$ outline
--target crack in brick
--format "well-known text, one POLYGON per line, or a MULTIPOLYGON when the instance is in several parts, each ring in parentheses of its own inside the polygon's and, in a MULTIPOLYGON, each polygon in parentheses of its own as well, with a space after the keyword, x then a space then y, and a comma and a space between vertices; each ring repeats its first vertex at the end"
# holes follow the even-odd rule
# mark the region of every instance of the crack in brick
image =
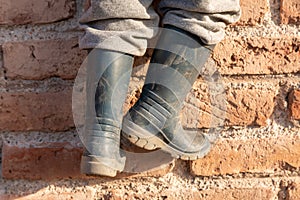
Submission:
POLYGON ((31 57, 34 59, 36 59, 35 52, 34 54, 35 48, 35 46, 34 45, 30 45, 29 48, 31 52, 31 57))

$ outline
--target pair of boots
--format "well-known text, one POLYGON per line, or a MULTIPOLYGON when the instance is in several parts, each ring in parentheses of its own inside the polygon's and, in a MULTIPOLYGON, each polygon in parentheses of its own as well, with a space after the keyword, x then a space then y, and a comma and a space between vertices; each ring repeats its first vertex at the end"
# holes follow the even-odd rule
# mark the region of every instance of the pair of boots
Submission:
POLYGON ((90 53, 88 63, 87 98, 88 98, 86 118, 85 149, 81 163, 81 171, 85 174, 92 174, 110 176, 116 176, 116 172, 124 170, 125 158, 120 153, 120 139, 121 135, 139 147, 149 150, 153 150, 159 148, 166 152, 170 153, 173 157, 185 160, 194 160, 202 157, 207 154, 210 148, 210 144, 207 138, 201 134, 192 134, 182 128, 179 115, 184 99, 199 75, 201 69, 204 65, 210 55, 213 46, 204 46, 197 37, 185 31, 172 26, 167 25, 163 30, 158 41, 156 48, 153 53, 152 57, 140 98, 123 118, 122 111, 122 106, 125 100, 130 78, 134 57, 130 55, 120 53, 106 50, 96 49, 90 53))

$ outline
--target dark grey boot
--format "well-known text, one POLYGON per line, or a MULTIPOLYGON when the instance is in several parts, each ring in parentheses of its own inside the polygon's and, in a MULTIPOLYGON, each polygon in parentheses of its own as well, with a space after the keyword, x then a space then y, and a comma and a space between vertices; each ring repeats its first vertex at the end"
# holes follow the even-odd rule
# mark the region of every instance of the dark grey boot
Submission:
POLYGON ((87 96, 87 106, 85 126, 85 134, 83 140, 85 150, 81 162, 81 172, 85 174, 89 174, 109 176, 116 176, 116 173, 123 170, 125 163, 125 157, 120 154, 120 136, 122 117, 123 117, 122 110, 128 88, 133 62, 133 56, 111 51, 95 49, 89 53, 87 68, 87 82, 86 86, 87 96))
POLYGON ((170 153, 172 156, 186 160, 193 160, 202 157, 208 153, 210 149, 210 143, 206 137, 202 134, 187 131, 182 128, 179 117, 183 102, 188 92, 199 75, 201 70, 211 53, 213 46, 204 46, 198 38, 187 32, 172 26, 166 26, 161 35, 153 54, 147 74, 145 83, 140 98, 124 117, 123 122, 122 135, 140 147, 150 150, 158 148, 170 153))

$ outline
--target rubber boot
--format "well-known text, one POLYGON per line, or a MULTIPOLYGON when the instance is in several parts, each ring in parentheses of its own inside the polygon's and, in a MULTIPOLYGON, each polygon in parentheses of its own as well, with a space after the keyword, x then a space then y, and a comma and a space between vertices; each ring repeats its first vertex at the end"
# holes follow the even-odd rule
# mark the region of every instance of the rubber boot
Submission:
POLYGON ((181 29, 169 25, 164 28, 161 34, 156 47, 153 53, 149 68, 146 75, 145 83, 140 98, 124 117, 122 132, 123 136, 139 147, 149 150, 153 150, 159 148, 169 153, 176 158, 180 158, 184 160, 194 160, 204 156, 210 151, 210 141, 202 134, 182 129, 179 115, 185 98, 200 73, 202 68, 209 57, 214 46, 206 46, 195 36, 181 29))
POLYGON ((85 148, 81 163, 81 171, 83 174, 94 175, 100 175, 114 177, 119 172, 123 170, 125 165, 125 157, 120 152, 120 133, 123 114, 122 112, 130 79, 133 62, 133 56, 111 51, 98 49, 93 49, 88 56, 86 89, 87 93, 87 101, 85 123, 85 134, 83 140, 85 148))

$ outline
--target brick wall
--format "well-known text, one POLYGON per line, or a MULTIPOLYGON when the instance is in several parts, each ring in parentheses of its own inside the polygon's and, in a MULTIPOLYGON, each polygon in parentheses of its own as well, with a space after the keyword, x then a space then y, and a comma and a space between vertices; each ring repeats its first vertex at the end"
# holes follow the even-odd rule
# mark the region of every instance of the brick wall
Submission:
MULTIPOLYGON (((82 145, 76 132, 72 114, 72 90, 77 72, 87 53, 78 49, 77 38, 82 33, 76 24, 83 7, 81 1, 69 0, 46 1, 42 0, 31 1, 27 0, 9 1, 0 0, 0 54, 0 158, 2 174, 0 181, 0 199, 72 199, 143 199, 264 199, 280 199, 295 200, 300 198, 300 44, 300 2, 296 0, 241 0, 243 15, 239 22, 227 28, 227 37, 215 48, 210 64, 218 70, 224 90, 226 110, 221 124, 217 123, 221 114, 212 110, 212 105, 208 83, 202 77, 196 82, 186 100, 182 119, 184 126, 206 131, 210 125, 221 126, 220 135, 211 152, 205 158, 189 162, 175 160, 154 171, 135 174, 121 173, 117 178, 87 177, 79 174, 79 167, 82 145)), ((142 84, 147 65, 143 68, 135 68, 127 101, 127 108, 135 101, 142 84)), ((135 66, 147 63, 150 51, 144 57, 136 58, 135 66)))

